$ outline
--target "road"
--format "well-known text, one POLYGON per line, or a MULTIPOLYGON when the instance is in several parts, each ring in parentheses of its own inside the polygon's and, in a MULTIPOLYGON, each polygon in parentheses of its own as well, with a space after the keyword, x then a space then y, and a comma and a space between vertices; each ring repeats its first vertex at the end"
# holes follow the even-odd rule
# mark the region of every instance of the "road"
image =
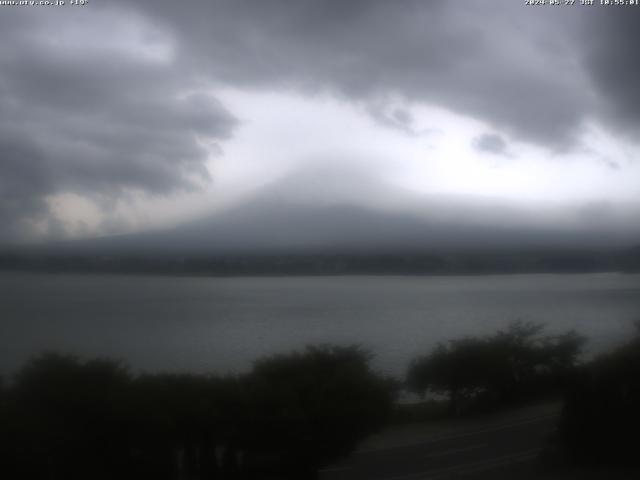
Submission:
POLYGON ((544 408, 532 409, 488 419, 482 422, 452 422, 448 425, 439 424, 430 434, 428 425, 422 425, 423 435, 406 432, 385 432, 371 445, 366 445, 346 460, 320 472, 320 480, 432 480, 463 476, 474 477, 513 465, 533 462, 542 449, 549 434, 554 430, 558 417, 559 405, 549 405, 544 408))

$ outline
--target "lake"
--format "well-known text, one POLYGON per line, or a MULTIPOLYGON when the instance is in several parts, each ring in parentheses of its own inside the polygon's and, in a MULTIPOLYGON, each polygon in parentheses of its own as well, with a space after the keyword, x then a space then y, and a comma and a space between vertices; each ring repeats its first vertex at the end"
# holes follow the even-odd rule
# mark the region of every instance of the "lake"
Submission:
POLYGON ((588 351, 592 354, 619 343, 634 332, 633 321, 640 319, 640 275, 614 273, 465 276, 370 276, 235 278, 7 273, 0 273, 0 371, 11 372, 31 355, 44 350, 59 350, 84 355, 102 355, 123 359, 136 370, 236 372, 247 370, 258 356, 298 349, 314 343, 360 344, 375 353, 374 368, 401 377, 412 357, 428 351, 438 342, 465 335, 491 333, 517 319, 545 323, 549 333, 575 329, 589 337, 588 351))

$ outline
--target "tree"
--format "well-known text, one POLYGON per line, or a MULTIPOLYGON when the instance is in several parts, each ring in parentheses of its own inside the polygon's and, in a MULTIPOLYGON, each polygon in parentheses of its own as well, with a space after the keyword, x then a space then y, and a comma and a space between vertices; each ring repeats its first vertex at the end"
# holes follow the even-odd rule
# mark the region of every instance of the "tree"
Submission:
POLYGON ((565 398, 559 429, 560 437, 572 460, 580 464, 622 466, 639 468, 637 454, 637 438, 640 428, 640 334, 632 340, 609 353, 602 355, 583 368, 573 383, 565 398))
POLYGON ((126 432, 121 413, 122 400, 130 380, 127 370, 117 362, 99 359, 83 362, 74 356, 49 353, 34 358, 21 369, 16 378, 10 396, 10 439, 14 448, 9 472, 14 468, 21 478, 83 478, 89 470, 96 472, 93 478, 106 478, 118 472, 123 473, 127 467, 121 461, 126 458, 124 449, 126 432))
POLYGON ((473 396, 487 388, 487 380, 483 374, 488 370, 487 364, 490 360, 488 346, 486 340, 477 338, 465 338, 451 341, 447 344, 439 344, 429 355, 418 358, 412 362, 407 377, 407 384, 412 391, 423 394, 428 390, 437 393, 449 395, 451 413, 459 414, 462 400, 473 396))
POLYGON ((138 478, 172 478, 176 475, 187 474, 194 478, 208 478, 223 467, 215 462, 215 449, 232 443, 236 424, 240 421, 237 411, 244 400, 240 395, 237 377, 224 378, 206 375, 164 373, 138 376, 132 383, 128 398, 126 415, 130 423, 129 441, 135 456, 134 461, 138 478))
POLYGON ((250 403, 250 413, 247 424, 251 431, 243 437, 251 442, 247 447, 255 452, 268 452, 291 470, 287 473, 297 478, 312 474, 318 467, 342 455, 349 453, 360 440, 380 427, 389 415, 393 404, 395 385, 388 379, 375 374, 369 367, 370 355, 358 347, 337 347, 322 346, 307 348, 304 352, 273 356, 257 362, 247 380, 250 403))
POLYGON ((309 347, 305 352, 274 356, 258 361, 251 372, 237 377, 221 377, 199 374, 145 374, 134 377, 118 362, 101 359, 83 361, 72 355, 46 354, 30 360, 19 372, 9 389, 0 388, 0 471, 8 478, 41 479, 107 479, 242 478, 250 470, 258 477, 273 474, 280 478, 310 478, 319 466, 351 450, 361 438, 380 426, 389 414, 393 403, 394 383, 370 370, 369 355, 357 347, 309 347))
POLYGON ((473 400, 482 396, 495 398, 503 402, 513 402, 543 387, 551 387, 553 382, 549 381, 576 365, 584 340, 574 332, 544 337, 540 335, 544 326, 532 323, 514 322, 506 329, 491 336, 462 338, 439 344, 431 353, 413 360, 408 370, 406 383, 410 390, 420 394, 429 391, 449 395, 452 414, 461 414, 461 400, 473 400))

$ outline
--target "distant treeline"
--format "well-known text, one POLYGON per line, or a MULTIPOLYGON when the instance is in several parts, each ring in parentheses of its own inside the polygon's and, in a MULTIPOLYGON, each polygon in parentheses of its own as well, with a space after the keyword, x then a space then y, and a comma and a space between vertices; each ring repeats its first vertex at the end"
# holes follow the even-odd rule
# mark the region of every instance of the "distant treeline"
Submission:
POLYGON ((116 254, 67 252, 16 251, 0 253, 0 270, 13 270, 67 272, 103 272, 220 275, 327 275, 354 274, 429 274, 433 275, 511 273, 584 273, 609 271, 640 272, 640 247, 622 250, 592 250, 546 249, 522 251, 431 252, 301 252, 232 253, 209 255, 156 254, 148 252, 133 254, 120 253, 116 254))

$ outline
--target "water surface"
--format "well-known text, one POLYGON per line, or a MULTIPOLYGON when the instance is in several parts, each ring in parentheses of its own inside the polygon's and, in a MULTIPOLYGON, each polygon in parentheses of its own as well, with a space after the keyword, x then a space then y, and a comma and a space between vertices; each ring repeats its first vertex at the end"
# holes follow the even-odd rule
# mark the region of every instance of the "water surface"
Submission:
POLYGON ((633 321, 640 318, 640 276, 613 273, 581 275, 518 275, 422 277, 382 276, 239 278, 1 273, 0 278, 0 371, 11 371, 36 352, 55 349, 85 355, 103 355, 120 358, 139 370, 244 371, 259 356, 298 348, 310 343, 361 344, 375 353, 374 366, 388 373, 402 375, 410 359, 441 341, 464 335, 491 333, 517 319, 547 323, 549 333, 573 328, 590 337, 589 351, 599 351, 621 341, 633 332, 633 321))

